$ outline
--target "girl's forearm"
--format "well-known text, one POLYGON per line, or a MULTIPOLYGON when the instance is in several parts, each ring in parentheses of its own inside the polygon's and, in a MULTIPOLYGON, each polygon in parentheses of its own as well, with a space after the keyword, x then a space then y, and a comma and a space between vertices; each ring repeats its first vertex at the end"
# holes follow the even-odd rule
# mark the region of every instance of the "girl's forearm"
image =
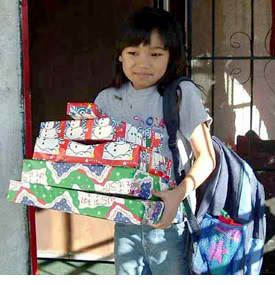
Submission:
POLYGON ((192 192, 200 186, 208 177, 214 169, 215 167, 215 160, 214 156, 199 156, 195 161, 190 170, 186 176, 183 180, 178 186, 179 190, 182 192, 182 199, 184 199, 192 192))

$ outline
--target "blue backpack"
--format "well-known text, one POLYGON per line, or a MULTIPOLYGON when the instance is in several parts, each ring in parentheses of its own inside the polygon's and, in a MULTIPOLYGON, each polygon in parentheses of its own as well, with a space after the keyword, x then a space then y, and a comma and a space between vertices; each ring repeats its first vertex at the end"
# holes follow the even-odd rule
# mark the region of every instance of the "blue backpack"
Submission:
MULTIPOLYGON (((263 252, 266 233, 266 219, 264 210, 265 194, 263 185, 257 180, 251 167, 233 151, 217 138, 212 136, 213 144, 216 156, 216 166, 214 170, 206 180, 196 191, 198 195, 197 208, 195 214, 193 214, 187 199, 183 200, 190 234, 190 274, 227 274, 231 275, 240 274, 250 275, 251 274, 260 274, 263 258, 263 252), (235 223, 228 223, 218 217, 225 211, 235 223)), ((186 77, 180 77, 164 89, 163 98, 163 107, 164 119, 167 129, 169 137, 168 143, 173 155, 174 167, 176 181, 178 185, 184 177, 184 173, 178 173, 179 157, 179 153, 176 141, 176 134, 179 127, 179 114, 177 107, 179 84, 182 81, 193 81, 186 77)), ((183 94, 183 96, 188 96, 188 94, 183 94)), ((231 221, 229 218, 224 220, 231 221)))

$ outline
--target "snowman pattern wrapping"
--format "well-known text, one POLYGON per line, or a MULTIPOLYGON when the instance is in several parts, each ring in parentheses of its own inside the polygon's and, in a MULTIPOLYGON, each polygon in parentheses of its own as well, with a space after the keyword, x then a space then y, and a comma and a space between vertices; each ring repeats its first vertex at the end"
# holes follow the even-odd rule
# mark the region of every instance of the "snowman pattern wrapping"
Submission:
POLYGON ((136 127, 125 122, 116 121, 108 117, 101 117, 103 118, 80 120, 56 121, 41 122, 39 137, 46 138, 64 138, 69 140, 99 142, 104 141, 123 141, 139 145, 143 147, 148 147, 161 149, 163 138, 161 134, 155 132, 150 128, 146 128, 136 127))
POLYGON ((111 123, 111 119, 109 118, 99 118, 101 119, 94 120, 94 124, 92 133, 91 138, 93 140, 112 140, 114 135, 114 129, 111 123))

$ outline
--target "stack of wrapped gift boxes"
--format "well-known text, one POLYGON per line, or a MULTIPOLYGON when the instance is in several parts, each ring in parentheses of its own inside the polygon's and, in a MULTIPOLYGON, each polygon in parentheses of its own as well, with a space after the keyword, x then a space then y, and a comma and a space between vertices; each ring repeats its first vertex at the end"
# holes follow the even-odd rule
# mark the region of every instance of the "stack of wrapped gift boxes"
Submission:
POLYGON ((7 197, 11 201, 41 208, 52 209, 61 211, 111 220, 117 222, 136 224, 153 224, 159 221, 164 208, 164 203, 152 195, 152 190, 161 191, 167 191, 175 185, 171 178, 171 160, 162 156, 160 152, 162 145, 162 135, 155 132, 150 128, 138 128, 125 122, 117 121, 101 113, 96 104, 88 103, 67 103, 67 113, 73 120, 44 122, 41 123, 39 136, 36 140, 32 159, 24 159, 21 181, 11 180, 7 197))

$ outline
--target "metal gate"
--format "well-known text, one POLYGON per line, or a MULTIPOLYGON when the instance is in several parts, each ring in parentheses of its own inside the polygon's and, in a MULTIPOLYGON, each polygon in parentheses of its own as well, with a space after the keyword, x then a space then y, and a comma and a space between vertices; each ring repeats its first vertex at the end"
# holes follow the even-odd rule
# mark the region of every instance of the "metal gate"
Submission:
POLYGON ((221 1, 211 0, 185 0, 185 22, 186 40, 185 45, 187 54, 189 75, 196 78, 196 74, 200 66, 208 66, 209 75, 206 81, 210 82, 208 93, 209 98, 208 103, 209 110, 214 120, 212 133, 228 142, 226 133, 235 132, 235 140, 228 140, 242 158, 248 161, 255 171, 256 175, 265 187, 266 193, 267 235, 265 246, 262 274, 269 274, 274 271, 274 248, 275 230, 274 224, 275 218, 274 214, 275 180, 275 129, 274 125, 275 111, 275 1, 249 0, 238 1, 232 0, 221 1), (201 29, 205 30, 205 26, 209 27, 207 36, 201 35, 201 42, 196 34, 201 29), (227 28, 226 40, 220 36, 221 25, 227 28), (242 124, 240 113, 246 121, 244 129, 238 130, 238 124, 242 124), (204 45, 209 47, 206 54, 198 54, 203 50, 199 45, 204 45), (230 117, 232 121, 227 117, 228 109, 236 115, 230 117), (222 10, 220 5, 228 5, 227 9, 222 10), (218 88, 222 83, 226 88, 218 88), (221 42, 226 43, 219 48, 221 42), (222 106, 225 101, 222 97, 227 99, 226 103, 222 106), (224 89, 224 94, 218 93, 224 89), (207 17, 202 13, 209 13, 207 17), (240 25, 234 25, 236 21, 240 25), (234 121, 235 127, 232 127, 234 121))

